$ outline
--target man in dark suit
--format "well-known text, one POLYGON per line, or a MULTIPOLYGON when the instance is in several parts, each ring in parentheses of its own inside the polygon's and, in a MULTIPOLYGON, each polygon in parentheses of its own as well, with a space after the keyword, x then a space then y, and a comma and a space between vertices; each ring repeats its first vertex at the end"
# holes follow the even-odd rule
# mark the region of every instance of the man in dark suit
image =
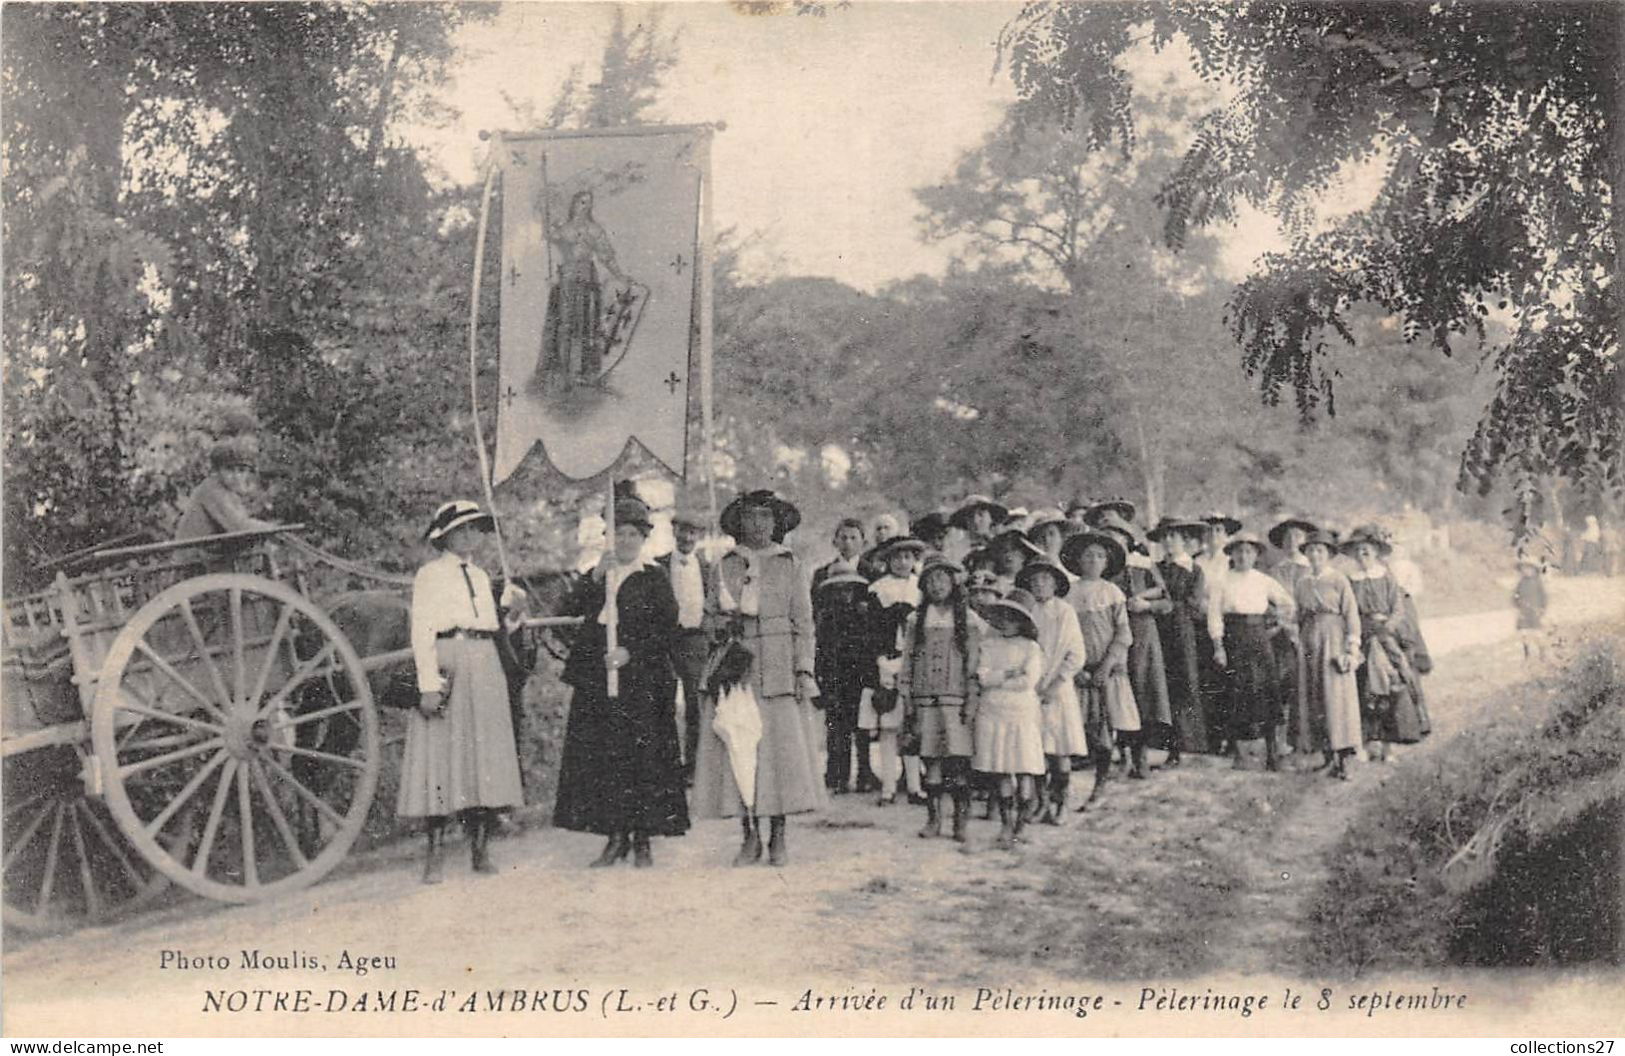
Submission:
POLYGON ((660 561, 669 574, 673 593, 677 600, 679 630, 673 646, 673 661, 682 687, 683 701, 683 758, 685 772, 691 782, 699 733, 701 683, 710 645, 711 627, 706 613, 715 609, 715 589, 714 570, 703 560, 696 548, 706 529, 707 516, 696 511, 680 507, 672 517, 675 549, 660 561))
POLYGON ((837 794, 849 791, 854 741, 858 766, 857 791, 872 791, 879 787, 870 765, 867 733, 857 728, 858 710, 866 674, 873 664, 865 635, 869 580, 858 570, 866 541, 862 521, 849 517, 838 524, 833 541, 838 556, 814 571, 810 581, 815 630, 815 672, 821 693, 827 737, 826 788, 837 794))

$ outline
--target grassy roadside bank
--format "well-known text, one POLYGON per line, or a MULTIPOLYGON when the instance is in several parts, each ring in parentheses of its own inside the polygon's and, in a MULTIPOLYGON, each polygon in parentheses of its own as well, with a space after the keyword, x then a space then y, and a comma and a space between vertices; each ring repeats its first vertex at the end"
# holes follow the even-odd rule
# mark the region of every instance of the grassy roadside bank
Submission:
POLYGON ((1545 673, 1480 692, 1453 737, 1402 767, 1366 800, 1327 856, 1328 878, 1311 911, 1314 967, 1344 974, 1446 965, 1517 966, 1620 962, 1620 813, 1625 724, 1625 627, 1613 622, 1570 635, 1568 658, 1545 673))

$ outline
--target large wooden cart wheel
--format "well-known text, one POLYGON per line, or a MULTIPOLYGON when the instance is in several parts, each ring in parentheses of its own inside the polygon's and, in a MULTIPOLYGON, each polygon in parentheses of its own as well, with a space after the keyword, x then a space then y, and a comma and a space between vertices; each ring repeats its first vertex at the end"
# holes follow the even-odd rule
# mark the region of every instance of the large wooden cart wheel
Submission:
POLYGON ((109 920, 152 899, 170 885, 168 879, 141 856, 125 838, 104 803, 86 792, 87 753, 80 744, 60 744, 7 756, 0 766, 4 784, 3 801, 3 918, 6 926, 30 933, 51 933, 109 920))
POLYGON ((340 862, 363 827, 377 782, 381 752, 376 711, 360 659, 338 627, 307 598, 278 582, 244 574, 218 573, 190 579, 165 590, 137 611, 113 640, 101 671, 91 732, 108 809, 136 849, 164 875, 194 892, 219 900, 249 902, 313 883, 340 862))

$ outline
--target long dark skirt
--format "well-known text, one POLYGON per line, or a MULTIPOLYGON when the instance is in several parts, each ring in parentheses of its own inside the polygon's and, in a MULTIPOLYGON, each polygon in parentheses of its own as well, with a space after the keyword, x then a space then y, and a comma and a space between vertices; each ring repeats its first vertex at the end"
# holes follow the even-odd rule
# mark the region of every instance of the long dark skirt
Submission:
POLYGON ((1317 750, 1325 738, 1324 717, 1316 714, 1307 704, 1307 674, 1302 646, 1286 633, 1275 634, 1272 641, 1278 679, 1279 713, 1286 726, 1286 736, 1296 752, 1307 753, 1317 750))
POLYGON ((599 833, 636 832, 673 837, 688 831, 689 823, 675 714, 675 681, 667 667, 633 664, 621 669, 618 699, 610 700, 595 688, 577 687, 571 702, 553 823, 563 829, 599 833))
POLYGON ((1166 680, 1164 650, 1155 616, 1148 612, 1130 614, 1130 622, 1133 639, 1129 649, 1128 661, 1129 675, 1144 728, 1171 726, 1173 721, 1168 685, 1166 680))
POLYGON ((1236 739, 1252 740, 1271 734, 1280 717, 1280 700, 1274 653, 1265 617, 1227 614, 1224 619, 1224 645, 1227 658, 1226 685, 1231 736, 1236 739))
POLYGON ((1198 651, 1199 631, 1187 612, 1179 611, 1157 619, 1157 623, 1164 650, 1164 669, 1174 729, 1175 743, 1182 752, 1206 752, 1210 749, 1207 718, 1201 695, 1200 655, 1198 651))

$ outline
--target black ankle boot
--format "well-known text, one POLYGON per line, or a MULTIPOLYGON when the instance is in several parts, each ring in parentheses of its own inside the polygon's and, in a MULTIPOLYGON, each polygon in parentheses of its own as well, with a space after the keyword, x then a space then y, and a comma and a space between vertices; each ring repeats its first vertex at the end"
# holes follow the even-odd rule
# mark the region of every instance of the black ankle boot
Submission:
POLYGON ((743 829, 743 838, 741 847, 733 862, 734 866, 745 866, 753 864, 761 860, 763 849, 759 832, 759 826, 747 815, 742 821, 743 829))
POLYGON ((1019 816, 1020 804, 1013 797, 1001 796, 997 802, 1001 821, 1001 830, 995 844, 1001 849, 1013 849, 1016 841, 1016 827, 1019 816))
POLYGON ((470 826, 471 862, 473 872, 489 875, 499 872, 489 856, 489 837, 494 828, 494 813, 483 809, 474 816, 470 826))
POLYGON ((646 868, 654 866, 649 837, 646 833, 634 832, 631 838, 631 843, 633 854, 633 867, 646 868))
POLYGON ((788 863, 788 858, 785 829, 786 823, 785 816, 773 816, 770 820, 770 836, 768 848, 769 864, 773 866, 782 866, 788 863))
POLYGON ((426 832, 426 853, 422 878, 423 884, 437 884, 443 881, 443 844, 444 820, 436 819, 429 822, 426 832))
POLYGON ((625 833, 616 832, 609 836, 605 846, 600 854, 596 859, 589 863, 589 867, 598 868, 612 866, 626 857, 629 849, 628 837, 625 833))
POLYGON ((927 821, 925 826, 917 833, 922 840, 941 836, 942 818, 941 802, 943 795, 939 786, 927 786, 926 793, 927 821))

